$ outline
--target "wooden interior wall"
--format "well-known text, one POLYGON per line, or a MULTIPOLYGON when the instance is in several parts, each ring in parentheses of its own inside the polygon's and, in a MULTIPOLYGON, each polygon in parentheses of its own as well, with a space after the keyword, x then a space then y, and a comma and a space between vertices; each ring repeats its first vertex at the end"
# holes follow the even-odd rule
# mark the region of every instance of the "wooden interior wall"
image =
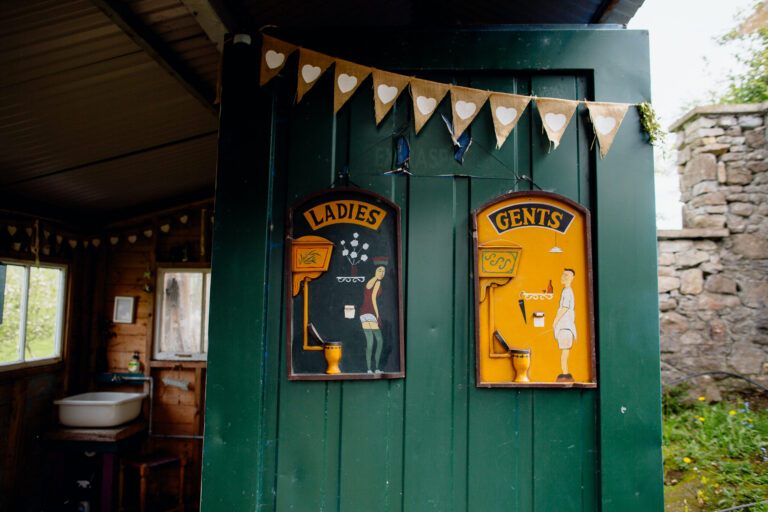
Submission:
MULTIPOLYGON (((106 348, 95 352, 104 354, 104 359, 96 361, 95 372, 125 373, 134 352, 139 352, 142 373, 153 377, 154 382, 152 435, 143 448, 147 451, 164 451, 186 456, 187 464, 185 483, 185 503, 195 506, 199 501, 202 454, 202 440, 203 422, 206 363, 193 361, 152 361, 152 350, 155 316, 156 275, 159 267, 194 267, 205 268, 209 266, 212 203, 201 203, 178 211, 160 214, 114 228, 114 232, 109 237, 103 308, 110 320, 116 296, 135 297, 135 318, 132 324, 117 324, 110 321, 99 342, 106 348), (166 385, 162 380, 166 378, 189 382, 188 390, 166 385)), ((159 487, 168 487, 156 481, 159 487)), ((132 386, 120 386, 129 390, 132 386)), ((164 479, 172 476, 163 474, 164 479)))
MULTIPOLYGON (((67 308, 62 362, 0 372, 0 510, 39 510, 45 493, 47 450, 42 440, 45 432, 56 427, 56 411, 53 401, 66 395, 82 391, 89 385, 89 358, 93 318, 97 317, 97 298, 101 298, 98 288, 92 286, 103 274, 103 255, 94 245, 84 246, 81 235, 75 235, 66 227, 55 222, 37 219, 39 224, 40 261, 67 265, 68 271, 67 308), (75 238, 79 240, 74 248, 69 242, 75 238)), ((0 216, 0 257, 29 262, 36 261, 32 249, 35 244, 34 219, 25 215, 3 212, 0 216)))

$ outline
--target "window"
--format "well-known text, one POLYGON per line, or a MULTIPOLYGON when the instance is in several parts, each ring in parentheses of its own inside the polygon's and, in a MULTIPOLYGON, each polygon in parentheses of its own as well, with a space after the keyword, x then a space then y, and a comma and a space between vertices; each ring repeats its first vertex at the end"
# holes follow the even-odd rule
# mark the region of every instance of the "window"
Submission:
POLYGON ((62 347, 66 282, 66 267, 47 264, 37 266, 31 263, 11 261, 0 261, 0 296, 2 300, 0 307, 0 369, 7 369, 61 360, 62 347))
POLYGON ((156 330, 154 349, 154 359, 199 360, 206 360, 208 344, 208 314, 210 290, 210 269, 175 269, 167 268, 158 270, 156 330))

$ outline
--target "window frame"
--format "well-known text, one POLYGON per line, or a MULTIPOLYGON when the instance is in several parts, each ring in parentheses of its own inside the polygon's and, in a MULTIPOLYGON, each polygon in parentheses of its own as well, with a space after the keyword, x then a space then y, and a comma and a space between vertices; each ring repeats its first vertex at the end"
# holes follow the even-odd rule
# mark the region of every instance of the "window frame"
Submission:
POLYGON ((50 365, 62 362, 65 354, 68 307, 70 264, 45 261, 38 262, 14 258, 0 257, 0 264, 19 266, 24 267, 25 273, 22 287, 21 308, 19 323, 19 338, 23 338, 24 342, 19 344, 19 358, 12 362, 0 362, 0 373, 8 372, 21 369, 50 365), (54 355, 32 359, 26 359, 26 348, 27 344, 26 335, 29 304, 29 296, 30 276, 32 268, 48 268, 60 270, 59 281, 59 289, 56 301, 56 309, 57 313, 54 330, 54 355))
POLYGON ((152 345, 152 361, 174 361, 207 362, 207 352, 183 353, 175 352, 160 352, 159 347, 163 332, 163 305, 165 296, 164 275, 171 273, 190 273, 203 274, 202 297, 202 307, 200 323, 200 337, 201 348, 205 347, 205 339, 210 311, 210 295, 211 269, 210 265, 200 266, 182 266, 170 265, 166 266, 158 266, 156 273, 156 284, 154 297, 155 301, 155 318, 152 345))

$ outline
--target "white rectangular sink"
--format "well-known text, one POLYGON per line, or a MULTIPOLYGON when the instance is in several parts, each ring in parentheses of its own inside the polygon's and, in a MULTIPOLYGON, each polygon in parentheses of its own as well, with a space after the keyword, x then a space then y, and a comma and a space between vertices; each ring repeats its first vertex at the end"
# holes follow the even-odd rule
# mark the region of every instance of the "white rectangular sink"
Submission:
POLYGON ((67 397, 53 402, 59 406, 59 420, 62 425, 73 427, 110 427, 119 425, 135 419, 141 412, 142 401, 147 395, 143 393, 111 392, 90 392, 67 397))

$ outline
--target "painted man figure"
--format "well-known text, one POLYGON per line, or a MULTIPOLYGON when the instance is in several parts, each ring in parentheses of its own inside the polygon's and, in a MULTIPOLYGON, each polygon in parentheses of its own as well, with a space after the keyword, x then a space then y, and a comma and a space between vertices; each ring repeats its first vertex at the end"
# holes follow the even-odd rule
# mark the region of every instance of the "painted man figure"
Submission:
POLYGON ((573 382, 573 377, 568 371, 568 359, 570 350, 577 338, 574 309, 575 305, 575 300, 573 291, 571 285, 575 276, 575 271, 569 268, 565 268, 561 276, 561 282, 564 287, 561 293, 559 308, 554 319, 553 326, 554 336, 558 343, 558 346, 561 351, 561 368, 562 372, 556 379, 557 382, 573 382))

